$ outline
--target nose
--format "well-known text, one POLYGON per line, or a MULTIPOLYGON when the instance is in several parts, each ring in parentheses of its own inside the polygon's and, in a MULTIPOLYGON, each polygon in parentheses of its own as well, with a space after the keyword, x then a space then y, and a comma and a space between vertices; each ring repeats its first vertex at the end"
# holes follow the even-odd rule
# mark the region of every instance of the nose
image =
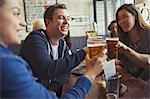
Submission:
POLYGON ((27 25, 25 21, 23 20, 20 21, 20 26, 25 27, 27 25))
POLYGON ((123 19, 119 19, 118 22, 119 25, 124 24, 124 23, 123 19))
POLYGON ((65 19, 64 17, 64 22, 65 24, 69 24, 70 21, 68 17, 66 17, 65 19))
POLYGON ((120 20, 121 25, 122 24, 126 23, 126 18, 122 17, 120 20))

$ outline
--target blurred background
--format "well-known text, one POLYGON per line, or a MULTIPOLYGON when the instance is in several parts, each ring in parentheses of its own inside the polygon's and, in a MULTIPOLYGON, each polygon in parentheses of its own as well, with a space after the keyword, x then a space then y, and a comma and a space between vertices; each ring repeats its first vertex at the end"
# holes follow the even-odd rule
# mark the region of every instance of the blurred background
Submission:
MULTIPOLYGON (((118 7, 125 3, 131 3, 135 5, 136 5, 142 14, 145 21, 149 24, 150 24, 150 0, 18 0, 22 8, 22 17, 26 20, 27 24, 27 26, 22 32, 22 42, 28 34, 32 31, 32 28, 33 24, 36 20, 43 19, 43 14, 46 8, 50 5, 57 3, 62 3, 66 4, 68 10, 70 14, 71 20, 70 34, 71 36, 72 50, 74 51, 81 48, 86 45, 86 41, 85 34, 86 31, 93 30, 93 23, 97 23, 95 24, 94 25, 94 29, 95 27, 99 35, 105 36, 109 34, 108 28, 107 28, 111 21, 115 19, 115 14, 118 7)), ((13 45, 9 47, 14 53, 19 54, 20 45, 13 45)))

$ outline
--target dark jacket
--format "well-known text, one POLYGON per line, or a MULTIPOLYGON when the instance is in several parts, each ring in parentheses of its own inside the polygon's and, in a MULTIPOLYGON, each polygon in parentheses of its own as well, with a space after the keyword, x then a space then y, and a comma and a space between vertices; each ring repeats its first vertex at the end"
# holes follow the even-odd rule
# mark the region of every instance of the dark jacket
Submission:
MULTIPOLYGON (((49 39, 46 33, 47 32, 43 30, 39 30, 33 32, 28 35, 23 44, 20 52, 22 57, 30 64, 32 69, 33 69, 34 76, 37 76, 41 82, 50 80, 55 82, 52 86, 57 88, 63 85, 69 78, 71 69, 72 69, 80 64, 81 61, 83 61, 86 55, 85 51, 84 50, 80 50, 75 53, 72 53, 70 56, 68 52, 69 50, 69 49, 64 40, 62 39, 59 40, 59 45, 58 50, 59 48, 58 54, 59 52, 58 58, 57 60, 53 60, 53 57, 51 53, 52 52, 51 47, 49 43, 49 39)), ((48 86, 46 85, 45 85, 46 87, 48 86)))

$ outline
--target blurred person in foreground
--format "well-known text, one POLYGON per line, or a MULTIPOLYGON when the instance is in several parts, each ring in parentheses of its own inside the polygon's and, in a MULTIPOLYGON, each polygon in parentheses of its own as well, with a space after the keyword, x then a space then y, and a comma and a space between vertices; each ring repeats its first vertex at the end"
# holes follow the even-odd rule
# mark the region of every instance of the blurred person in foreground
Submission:
POLYGON ((121 43, 120 41, 118 44, 119 51, 121 54, 119 55, 119 59, 121 60, 123 68, 129 73, 138 78, 138 77, 146 81, 148 81, 150 78, 150 65, 148 61, 148 57, 150 57, 150 26, 145 23, 141 15, 136 7, 132 4, 125 4, 118 8, 116 15, 116 19, 118 24, 118 31, 121 43))
POLYGON ((117 37, 118 36, 117 29, 118 29, 117 25, 117 21, 116 20, 112 20, 114 21, 111 21, 110 26, 109 24, 108 29, 110 32, 110 37, 117 37))
MULTIPOLYGON (((18 0, 0 0, 0 51, 0 66, 1 72, 0 80, 1 78, 0 87, 0 98, 5 99, 54 99, 58 98, 54 95, 54 94, 50 92, 43 86, 40 83, 36 82, 35 78, 32 76, 32 72, 30 67, 24 60, 17 56, 12 53, 7 47, 11 44, 21 44, 20 31, 26 24, 21 18, 20 16, 21 12, 21 9, 18 3, 18 0)), ((102 54, 90 60, 87 64, 86 70, 84 75, 79 78, 71 90, 70 90, 62 96, 62 98, 73 99, 83 99, 90 89, 92 85, 93 80, 95 79, 97 75, 101 73, 103 69, 104 63, 107 57, 105 54, 102 54)))

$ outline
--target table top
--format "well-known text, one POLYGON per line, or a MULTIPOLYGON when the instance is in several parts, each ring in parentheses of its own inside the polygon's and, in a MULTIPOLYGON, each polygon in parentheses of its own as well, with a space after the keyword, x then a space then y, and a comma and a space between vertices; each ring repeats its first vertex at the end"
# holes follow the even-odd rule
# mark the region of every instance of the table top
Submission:
MULTIPOLYGON (((121 83, 127 86, 127 91, 120 96, 120 99, 142 99, 140 98, 148 99, 148 98, 150 99, 150 84, 149 84, 144 81, 140 79, 138 79, 127 73, 120 67, 117 67, 117 72, 122 75, 121 83)), ((98 76, 95 80, 91 89, 85 98, 86 99, 105 99, 106 97, 105 98, 105 93, 101 91, 104 91, 100 89, 100 84, 99 86, 98 81, 102 80, 101 79, 101 76, 102 75, 98 76)), ((66 84, 63 89, 63 93, 70 89, 75 83, 79 76, 77 75, 71 75, 71 78, 70 79, 66 84)))

